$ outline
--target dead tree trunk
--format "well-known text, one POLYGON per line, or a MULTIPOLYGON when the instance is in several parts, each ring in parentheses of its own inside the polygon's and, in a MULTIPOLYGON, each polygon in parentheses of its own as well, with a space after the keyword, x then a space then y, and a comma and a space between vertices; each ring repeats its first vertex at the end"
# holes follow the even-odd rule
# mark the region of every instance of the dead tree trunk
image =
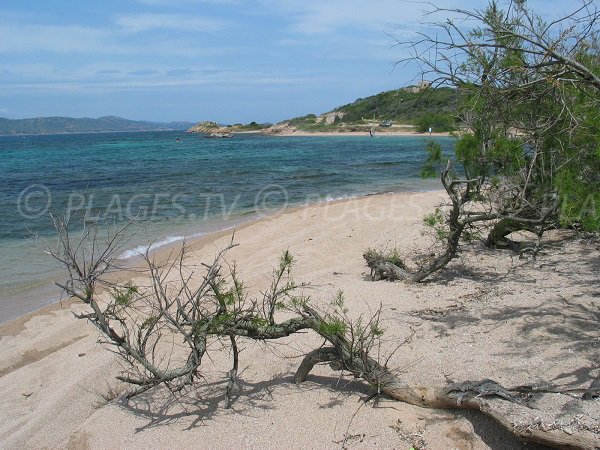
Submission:
POLYGON ((594 380, 593 380, 589 387, 586 391, 582 397, 583 400, 591 400, 595 399, 600 398, 600 375, 594 380))
POLYGON ((447 220, 448 231, 444 241, 444 249, 442 253, 431 259, 418 270, 414 271, 409 270, 404 264, 400 266, 386 259, 384 255, 380 255, 373 252, 367 252, 363 256, 371 270, 371 277, 375 280, 384 279, 392 281, 420 282, 432 274, 445 267, 457 254, 461 238, 466 228, 471 225, 480 222, 497 219, 498 214, 483 212, 465 212, 465 206, 479 190, 481 179, 463 180, 452 179, 451 172, 452 164, 450 160, 441 175, 441 181, 451 201, 451 206, 447 220))
POLYGON ((425 408, 444 409, 470 409, 477 410, 493 419, 518 438, 526 442, 541 444, 561 449, 595 450, 600 448, 600 440, 579 434, 568 434, 560 430, 553 429, 547 430, 516 427, 511 419, 512 413, 498 407, 500 401, 510 401, 515 410, 526 407, 522 399, 494 381, 489 379, 473 382, 453 383, 443 387, 412 386, 405 383, 371 358, 355 358, 348 360, 335 347, 319 348, 306 355, 294 377, 294 382, 298 384, 304 382, 315 364, 328 362, 334 370, 346 370, 358 377, 366 380, 380 392, 396 400, 425 408))
MULTIPOLYGON (((88 229, 79 245, 71 245, 66 223, 59 223, 60 243, 57 250, 50 253, 68 269, 70 277, 63 289, 89 306, 89 313, 78 316, 92 322, 122 359, 124 371, 119 379, 137 387, 128 397, 164 384, 175 393, 201 378, 199 371, 203 358, 210 349, 210 340, 229 338, 233 359, 226 392, 226 406, 230 405, 239 366, 237 338, 258 341, 275 340, 310 330, 323 338, 330 347, 314 351, 305 358, 295 377, 296 382, 302 382, 317 362, 330 362, 336 370, 346 370, 376 387, 378 391, 398 400, 423 407, 476 409, 491 417, 519 438, 560 448, 593 449, 600 446, 600 441, 581 432, 569 436, 559 430, 543 430, 515 427, 501 400, 508 401, 516 408, 525 408, 521 397, 490 380, 451 384, 444 387, 423 387, 407 385, 369 355, 383 331, 379 326, 380 310, 368 320, 351 321, 340 296, 328 312, 320 313, 309 305, 308 297, 292 293, 305 285, 295 283, 289 275, 294 260, 287 250, 282 256, 269 290, 263 294, 262 301, 247 296, 233 266, 230 272, 230 284, 221 272, 223 255, 233 244, 217 254, 212 264, 204 266, 207 272, 195 288, 191 289, 191 280, 197 268, 185 266, 185 245, 176 259, 162 267, 155 264, 147 251, 145 256, 150 276, 145 287, 106 283, 111 293, 105 306, 96 300, 96 288, 103 274, 111 268, 119 251, 119 234, 109 239, 105 246, 98 245, 96 231, 88 229), (274 312, 279 306, 294 314, 285 321, 277 321, 274 312), (169 344, 176 340, 183 343, 178 351, 182 357, 173 359, 169 344), (179 274, 178 283, 171 284, 166 276, 170 273, 179 274), (93 250, 92 257, 82 254, 88 247, 93 250), (168 341, 165 352, 161 352, 160 343, 168 341)), ((459 197, 452 198, 455 204, 462 205, 469 192, 468 186, 459 197)), ((461 222, 453 232, 456 237, 452 245, 456 246, 462 228, 469 222, 461 222)), ((450 192, 458 181, 454 181, 447 186, 450 192)), ((444 258, 453 256, 451 250, 444 258)))

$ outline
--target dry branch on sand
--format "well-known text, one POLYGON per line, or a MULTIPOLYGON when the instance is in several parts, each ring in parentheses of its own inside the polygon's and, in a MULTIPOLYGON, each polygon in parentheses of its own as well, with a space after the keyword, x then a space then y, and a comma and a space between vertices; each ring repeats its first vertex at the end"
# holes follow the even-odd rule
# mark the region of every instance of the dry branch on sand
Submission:
POLYGON ((431 408, 476 409, 487 415, 524 441, 541 443, 559 448, 595 449, 600 443, 597 435, 590 431, 578 430, 569 434, 554 428, 517 426, 519 414, 528 408, 526 398, 532 392, 505 388, 493 380, 470 381, 437 387, 408 385, 377 357, 383 333, 380 322, 381 310, 376 311, 373 315, 352 320, 340 293, 325 311, 318 310, 301 291, 307 285, 295 283, 292 276, 293 257, 286 251, 273 271, 271 286, 258 298, 250 298, 237 274, 235 265, 225 266, 224 255, 233 243, 217 255, 212 263, 199 268, 187 265, 185 246, 164 265, 158 265, 148 253, 143 256, 148 267, 149 282, 145 285, 109 283, 103 275, 111 270, 124 235, 123 228, 108 234, 105 242, 100 242, 96 228, 87 226, 75 243, 69 231, 68 222, 58 220, 57 227, 60 235, 57 247, 48 251, 70 272, 69 280, 61 285, 66 292, 88 305, 91 311, 78 317, 91 321, 101 332, 105 340, 126 365, 120 379, 135 386, 129 397, 164 384, 174 395, 186 385, 202 382, 201 365, 204 357, 219 348, 211 344, 218 342, 233 353, 233 363, 228 375, 226 406, 230 405, 238 367, 238 341, 246 339, 261 341, 276 340, 306 330, 319 335, 327 344, 305 356, 294 378, 297 383, 304 381, 316 363, 328 362, 333 369, 346 371, 370 384, 376 392, 410 404, 431 408), (106 296, 99 295, 99 285, 107 288, 106 296))

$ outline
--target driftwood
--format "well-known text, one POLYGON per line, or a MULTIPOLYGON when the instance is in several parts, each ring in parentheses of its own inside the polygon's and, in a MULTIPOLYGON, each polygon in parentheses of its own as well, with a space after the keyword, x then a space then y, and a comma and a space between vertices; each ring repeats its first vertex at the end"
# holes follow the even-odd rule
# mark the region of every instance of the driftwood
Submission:
MULTIPOLYGON (((88 306, 88 313, 76 316, 92 323, 123 362, 123 373, 117 378, 136 387, 127 398, 161 385, 176 393, 189 384, 201 382, 200 367, 203 360, 216 346, 210 344, 218 341, 232 352, 232 367, 227 376, 225 407, 230 407, 239 365, 238 340, 243 339, 258 341, 275 340, 307 331, 318 334, 328 346, 314 351, 304 359, 294 379, 298 383, 304 381, 315 364, 328 361, 335 370, 345 370, 375 387, 377 391, 398 400, 423 407, 476 409, 489 416, 519 438, 560 448, 593 449, 600 446, 600 442, 579 431, 570 435, 554 429, 535 429, 515 427, 505 408, 498 408, 498 402, 509 402, 514 408, 527 408, 519 393, 505 388, 491 380, 450 384, 443 387, 415 387, 404 383, 388 370, 387 366, 372 358, 369 353, 376 348, 383 332, 380 323, 381 308, 370 318, 350 319, 341 293, 324 313, 310 306, 308 297, 294 293, 305 284, 296 284, 290 274, 294 261, 289 252, 284 252, 277 267, 273 271, 271 286, 258 298, 249 298, 236 274, 235 265, 231 266, 229 277, 222 273, 222 261, 224 254, 233 244, 217 254, 212 264, 206 264, 198 277, 197 267, 185 266, 185 245, 175 259, 163 266, 159 265, 146 253, 149 276, 146 288, 127 283, 123 285, 107 282, 102 276, 115 265, 122 230, 100 246, 97 229, 84 229, 82 241, 75 245, 70 241, 67 222, 58 222, 59 240, 57 248, 48 252, 67 268, 70 276, 66 283, 59 284, 65 292, 77 298, 88 306), (97 287, 100 283, 108 288, 108 298, 97 300, 97 287), (293 316, 279 321, 276 311, 282 309, 293 316), (176 353, 168 343, 181 342, 176 353), (194 277, 199 278, 198 283, 192 284, 194 277)), ((597 392, 593 386, 586 394, 597 392)))
POLYGON ((388 260, 384 255, 369 250, 363 256, 368 266, 371 270, 371 277, 375 280, 383 279, 393 281, 419 282, 446 266, 457 254, 461 238, 466 228, 476 223, 497 219, 499 214, 488 212, 464 212, 465 207, 477 194, 481 187, 482 179, 460 180, 453 178, 452 169, 452 162, 448 161, 447 167, 441 174, 441 181, 451 202, 451 206, 446 220, 448 229, 444 242, 444 248, 442 253, 435 256, 417 270, 411 271, 404 263, 396 264, 388 260))
POLYGON ((600 398, 600 376, 598 376, 591 384, 587 390, 585 392, 582 397, 583 400, 591 400, 600 398))
POLYGON ((304 382, 314 366, 319 363, 329 363, 334 370, 344 369, 368 382, 380 392, 396 400, 421 407, 439 409, 470 409, 477 410, 490 417, 518 438, 526 442, 541 444, 562 449, 578 449, 595 450, 600 448, 600 439, 577 434, 569 434, 559 429, 551 429, 547 430, 514 426, 510 412, 505 412, 505 408, 497 408, 498 402, 507 401, 512 403, 513 408, 527 408, 524 399, 492 380, 470 381, 459 383, 452 383, 442 387, 414 386, 408 385, 371 358, 364 359, 354 358, 349 361, 334 347, 325 347, 313 351, 304 358, 294 377, 294 382, 298 384, 304 382))
POLYGON ((511 248, 517 252, 520 248, 505 236, 517 230, 527 230, 535 232, 540 238, 545 231, 554 227, 551 217, 555 211, 555 207, 541 213, 540 217, 535 217, 535 212, 528 208, 514 209, 507 213, 496 212, 496 208, 491 204, 484 204, 479 200, 484 181, 482 177, 462 180, 454 178, 452 170, 452 161, 448 161, 446 168, 441 173, 441 182, 450 200, 449 208, 445 215, 445 228, 441 238, 442 251, 429 257, 416 270, 412 270, 402 261, 398 261, 397 257, 392 259, 384 253, 369 249, 363 255, 371 274, 373 280, 403 281, 417 283, 424 280, 434 273, 446 267, 449 262, 457 256, 462 238, 466 231, 481 224, 494 223, 485 245, 498 248, 511 248))

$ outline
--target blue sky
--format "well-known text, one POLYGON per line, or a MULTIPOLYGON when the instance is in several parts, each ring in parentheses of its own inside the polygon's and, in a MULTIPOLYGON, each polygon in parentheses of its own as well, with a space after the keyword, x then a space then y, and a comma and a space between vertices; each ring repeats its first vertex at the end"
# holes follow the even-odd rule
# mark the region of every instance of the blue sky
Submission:
MULTIPOLYGON (((390 35, 403 39, 419 30, 423 12, 430 7, 423 3, 395 0, 252 0, 2 0, 0 11, 0 117, 17 118, 44 116, 98 117, 104 115, 116 115, 132 119, 161 121, 182 120, 213 120, 225 123, 256 121, 274 122, 309 113, 321 113, 340 105, 381 91, 405 86, 419 77, 414 67, 394 67, 394 62, 405 56, 390 35)), ((536 0, 528 3, 550 15, 576 7, 577 0, 536 0)), ((440 0, 437 5, 464 8, 482 7, 485 2, 470 0, 440 0)))

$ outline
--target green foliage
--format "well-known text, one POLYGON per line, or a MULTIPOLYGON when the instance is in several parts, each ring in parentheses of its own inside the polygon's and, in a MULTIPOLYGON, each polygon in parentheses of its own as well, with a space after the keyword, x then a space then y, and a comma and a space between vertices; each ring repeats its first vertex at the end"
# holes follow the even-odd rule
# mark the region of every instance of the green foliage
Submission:
POLYGON ((425 162, 420 174, 422 178, 433 178, 438 176, 440 167, 442 163, 443 157, 442 148, 438 143, 431 139, 429 139, 426 145, 425 152, 426 150, 427 156, 425 162))
POLYGON ((309 114, 304 116, 298 117, 288 120, 288 123, 293 126, 300 126, 313 125, 316 123, 317 117, 315 114, 309 114))
POLYGON ((457 140, 455 147, 455 152, 456 160, 462 163, 468 178, 472 178, 477 176, 496 175, 511 175, 526 167, 528 161, 526 157, 523 144, 520 139, 498 135, 488 140, 488 145, 487 152, 482 151, 483 144, 481 138, 472 133, 466 133, 457 140))
POLYGON ((455 155, 457 160, 463 164, 466 173, 469 178, 476 176, 480 176, 485 174, 485 167, 482 163, 480 156, 480 140, 472 133, 465 133, 455 142, 455 155))
POLYGON ((338 130, 338 124, 335 123, 330 125, 326 124, 325 121, 318 121, 320 122, 312 121, 308 121, 306 122, 298 122, 292 125, 296 127, 299 130, 309 132, 321 132, 334 131, 338 130))
POLYGON ((423 218, 425 225, 432 229, 437 239, 441 240, 445 240, 448 236, 449 232, 446 221, 446 218, 440 208, 436 208, 434 212, 427 215, 423 218))
MULTIPOLYGON (((454 52, 464 52, 465 60, 447 80, 459 89, 457 112, 471 130, 458 139, 455 148, 456 160, 462 163, 467 179, 481 177, 483 187, 477 193, 478 198, 494 199, 499 215, 519 214, 525 221, 545 217, 545 222, 577 227, 590 231, 600 231, 600 100, 598 82, 593 78, 600 73, 600 45, 597 32, 589 32, 595 16, 575 13, 549 25, 523 2, 490 1, 485 9, 464 14, 476 23, 475 28, 456 33, 456 46, 451 45, 446 54, 436 55, 438 64, 454 52), (542 65, 539 60, 540 49, 546 45, 565 57, 547 54, 542 65)), ((426 131, 433 122, 435 114, 421 116, 417 122, 421 131, 426 131)), ((431 176, 435 173, 432 152, 428 150, 429 155, 421 176, 431 176)), ((431 223, 437 234, 445 234, 439 224, 431 223)), ((436 222, 433 216, 425 221, 436 222)), ((448 73, 440 71, 442 78, 448 73)))
POLYGON ((158 322, 158 317, 154 316, 148 316, 142 323, 140 327, 141 330, 146 330, 151 328, 155 326, 158 322))
POLYGON ((290 250, 285 250, 280 257, 279 265, 280 269, 282 272, 287 270, 289 272, 292 268, 295 263, 295 261, 293 255, 288 251, 290 250))
POLYGON ((384 261, 389 262, 399 267, 405 267, 404 261, 400 252, 396 247, 390 250, 380 250, 369 248, 363 254, 364 258, 368 261, 384 261))
POLYGON ((560 212, 561 224, 564 226, 579 226, 588 231, 600 231, 600 183, 596 183, 594 189, 590 191, 589 186, 580 182, 579 174, 572 171, 562 171, 558 178, 557 183, 560 194, 560 212))
POLYGON ((114 288, 112 294, 113 299, 115 303, 120 306, 130 306, 130 305, 135 297, 139 292, 138 288, 131 282, 126 283, 122 288, 118 287, 114 288))
POLYGON ((419 132, 427 133, 431 127, 432 132, 448 132, 456 130, 455 121, 455 115, 451 113, 427 112, 416 119, 415 123, 419 132))
MULTIPOLYGON (((560 204, 560 221, 565 226, 577 226, 587 231, 600 231, 600 110, 597 102, 580 92, 574 98, 573 113, 580 117, 581 124, 575 132, 570 135, 569 145, 561 148, 563 154, 564 162, 557 172, 555 179, 555 184, 560 204)), ((582 59, 591 58, 590 54, 582 59)), ((595 69, 600 72, 597 64, 595 69)), ((552 145, 551 141, 546 145, 552 145)))
POLYGON ((514 174, 524 167, 526 166, 527 161, 525 157, 523 144, 516 138, 509 139, 505 137, 497 137, 494 141, 489 153, 486 155, 488 163, 493 169, 495 173, 506 175, 514 174))
POLYGON ((300 296, 290 296, 289 299, 288 305, 284 304, 284 308, 295 310, 302 310, 306 305, 307 307, 309 299, 308 297, 300 296))
POLYGON ((243 302, 245 294, 245 287, 242 281, 237 277, 235 264, 231 269, 232 275, 232 283, 228 284, 224 279, 219 280, 219 282, 212 285, 212 290, 216 300, 222 311, 227 311, 230 307, 243 302))
POLYGON ((262 317, 254 316, 251 319, 252 324, 253 324, 259 327, 265 327, 270 325, 270 322, 262 317))
POLYGON ((345 305, 345 300, 344 296, 343 291, 339 290, 334 298, 332 302, 332 306, 334 310, 335 311, 342 314, 345 314, 349 312, 348 308, 345 305))
MULTIPOLYGON (((444 131, 450 131, 449 123, 453 123, 452 115, 456 110, 458 95, 456 90, 448 87, 444 87, 415 93, 410 89, 402 89, 387 91, 362 99, 358 99, 354 102, 334 109, 344 113, 344 121, 349 124, 366 120, 390 120, 402 123, 414 123, 419 120, 422 115, 435 115, 440 117, 445 124, 444 131)), ((441 127, 435 131, 443 131, 441 127)))
POLYGON ((337 318, 333 318, 328 322, 323 321, 319 325, 319 334, 326 336, 342 336, 346 333, 347 329, 347 324, 342 321, 341 319, 337 318))
POLYGON ((384 335, 385 331, 382 327, 379 326, 379 324, 371 324, 370 329, 370 334, 375 337, 380 337, 384 335))
POLYGON ((286 122, 302 131, 314 132, 336 131, 365 131, 364 125, 373 121, 380 122, 387 120, 397 123, 408 124, 427 123, 427 127, 421 131, 427 131, 428 127, 432 126, 436 132, 453 131, 456 127, 456 109, 459 102, 457 90, 446 87, 428 89, 420 92, 415 91, 411 88, 406 88, 382 92, 370 97, 358 99, 354 102, 337 108, 332 111, 343 113, 343 117, 337 116, 332 124, 326 124, 324 120, 320 120, 316 115, 312 114, 294 118, 286 122))
POLYGON ((85 286, 84 291, 84 297, 90 299, 93 294, 93 288, 89 287, 90 286, 85 286))
POLYGON ((230 128, 232 132, 233 131, 259 131, 269 127, 272 124, 266 123, 262 123, 260 124, 254 121, 251 122, 247 124, 243 124, 239 123, 233 125, 229 125, 228 128, 230 128))

